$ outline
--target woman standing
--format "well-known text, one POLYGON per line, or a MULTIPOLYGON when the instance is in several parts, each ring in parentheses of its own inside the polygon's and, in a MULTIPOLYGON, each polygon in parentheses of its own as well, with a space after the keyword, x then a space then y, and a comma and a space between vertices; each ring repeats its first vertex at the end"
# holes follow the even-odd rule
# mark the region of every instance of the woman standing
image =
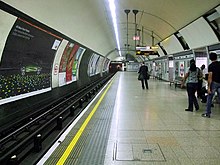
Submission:
POLYGON ((193 104, 195 107, 196 111, 199 110, 199 105, 196 97, 195 94, 198 88, 198 78, 200 71, 199 73, 199 68, 196 67, 195 60, 193 59, 191 60, 190 61, 190 66, 187 73, 185 75, 182 82, 181 87, 181 89, 184 85, 186 80, 187 80, 187 86, 186 84, 187 89, 188 99, 188 108, 184 110, 187 111, 193 112, 193 104))

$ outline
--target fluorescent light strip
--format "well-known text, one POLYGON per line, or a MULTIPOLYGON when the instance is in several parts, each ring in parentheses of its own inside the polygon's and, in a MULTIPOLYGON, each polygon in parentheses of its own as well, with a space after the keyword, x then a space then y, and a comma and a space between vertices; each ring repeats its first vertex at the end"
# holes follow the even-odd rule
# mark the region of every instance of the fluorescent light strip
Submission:
POLYGON ((121 54, 119 41, 118 32, 117 22, 116 15, 116 10, 115 12, 116 8, 114 1, 115 0, 108 0, 109 4, 109 6, 111 13, 113 23, 115 35, 116 37, 117 47, 119 51, 119 55, 122 56, 121 54))

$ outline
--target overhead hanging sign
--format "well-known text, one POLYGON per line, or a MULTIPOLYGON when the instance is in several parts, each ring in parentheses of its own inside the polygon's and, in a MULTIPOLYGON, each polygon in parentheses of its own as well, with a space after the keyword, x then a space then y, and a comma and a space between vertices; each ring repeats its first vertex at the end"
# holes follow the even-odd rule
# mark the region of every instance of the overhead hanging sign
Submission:
POLYGON ((145 46, 147 47, 136 47, 136 55, 147 55, 145 56, 150 55, 158 55, 158 52, 154 50, 149 46, 145 46))

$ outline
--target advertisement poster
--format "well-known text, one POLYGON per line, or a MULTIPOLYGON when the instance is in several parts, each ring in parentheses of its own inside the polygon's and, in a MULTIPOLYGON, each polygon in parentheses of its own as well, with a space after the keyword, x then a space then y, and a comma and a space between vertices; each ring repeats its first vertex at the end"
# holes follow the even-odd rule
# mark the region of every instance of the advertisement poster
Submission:
POLYGON ((90 58, 89 62, 88 71, 87 72, 90 77, 93 71, 92 65, 93 63, 94 53, 93 53, 90 58))
POLYGON ((71 83, 73 81, 72 78, 72 70, 75 58, 76 53, 79 48, 79 46, 78 45, 74 45, 72 50, 70 54, 67 62, 66 71, 66 83, 71 83))
POLYGON ((184 61, 180 61, 179 64, 179 75, 180 77, 184 77, 184 61))
POLYGON ((99 67, 98 69, 99 66, 100 56, 98 56, 94 66, 95 66, 94 75, 97 74, 98 74, 99 67))
POLYGON ((74 44, 69 42, 66 47, 61 58, 60 64, 59 75, 59 86, 62 86, 70 83, 74 81, 76 81, 75 73, 73 72, 77 72, 73 69, 74 67, 74 65, 75 59, 78 53, 80 53, 79 45, 74 44))
POLYGON ((88 71, 88 75, 91 76, 95 75, 96 71, 96 67, 99 57, 99 55, 98 55, 94 53, 93 53, 90 59, 89 64, 88 71))
POLYGON ((108 68, 110 61, 110 60, 106 58, 104 62, 103 71, 103 72, 108 71, 109 68, 108 68))
POLYGON ((76 58, 75 58, 72 70, 72 80, 75 81, 78 79, 78 72, 79 66, 82 56, 85 51, 85 49, 80 47, 79 48, 76 54, 76 58))
POLYGON ((51 74, 53 61, 57 50, 62 40, 63 39, 43 29, 24 20, 18 18, 14 24, 9 34, 2 54, 2 58, 0 64, 0 105, 9 102, 13 101, 51 90, 51 74))
POLYGON ((73 48, 74 44, 69 42, 66 47, 61 58, 59 70, 59 86, 62 86, 66 84, 66 72, 67 62, 69 58, 71 52, 73 48))
POLYGON ((97 61, 96 70, 96 74, 99 74, 101 71, 102 66, 101 66, 103 63, 104 58, 101 56, 99 56, 99 60, 97 61))

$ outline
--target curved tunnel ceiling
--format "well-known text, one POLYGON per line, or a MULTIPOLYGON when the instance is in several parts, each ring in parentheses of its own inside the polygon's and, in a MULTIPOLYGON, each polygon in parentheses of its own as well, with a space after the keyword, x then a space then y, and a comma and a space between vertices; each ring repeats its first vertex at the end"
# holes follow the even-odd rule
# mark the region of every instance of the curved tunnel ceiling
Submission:
MULTIPOLYGON (((102 55, 109 55, 108 57, 113 61, 118 55, 117 51, 113 51, 117 46, 114 31, 112 24, 111 15, 109 9, 108 0, 63 0, 65 1, 57 0, 21 0, 17 1, 13 0, 2 0, 6 3, 12 6, 47 25, 57 30, 102 55)), ((116 8, 117 22, 119 33, 120 46, 123 50, 127 41, 127 17, 124 11, 126 9, 130 9, 131 11, 128 15, 128 42, 131 48, 134 47, 134 42, 132 39, 135 33, 135 24, 133 10, 137 10, 139 11, 136 16, 137 28, 143 30, 144 39, 143 44, 152 45, 152 34, 154 37, 154 43, 158 43, 198 18, 215 7, 220 4, 220 0, 115 0, 116 8)), ((122 54, 125 54, 125 50, 122 54)))
MULTIPOLYGON (((128 39, 130 47, 135 47, 132 38, 135 34, 135 15, 132 10, 138 10, 136 17, 137 28, 141 30, 141 32, 143 28, 144 33, 149 33, 143 35, 144 39, 143 44, 151 46, 152 42, 157 43, 165 39, 182 28, 188 24, 192 22, 204 14, 218 5, 219 5, 220 1, 218 0, 200 1, 202 0, 141 0, 135 1, 133 0, 128 0, 124 1, 115 1, 116 5, 118 18, 120 38, 121 47, 125 47, 126 42, 126 30, 127 28, 125 23, 127 19, 127 16, 124 10, 129 8, 130 12, 128 15, 128 35, 129 39, 128 39), (152 34, 154 37, 154 41, 152 41, 152 34)), ((142 45, 142 40, 140 44, 142 45)))

